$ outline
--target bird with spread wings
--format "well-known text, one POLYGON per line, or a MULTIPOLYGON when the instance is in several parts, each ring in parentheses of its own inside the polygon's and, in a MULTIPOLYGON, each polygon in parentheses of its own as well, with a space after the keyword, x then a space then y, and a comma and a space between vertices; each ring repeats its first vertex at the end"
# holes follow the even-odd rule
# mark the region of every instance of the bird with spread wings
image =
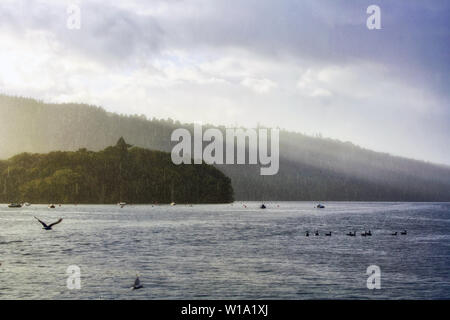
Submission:
POLYGON ((63 219, 61 218, 57 221, 48 225, 47 224, 36 217, 33 217, 36 219, 42 224, 43 228, 43 229, 48 230, 52 230, 52 227, 55 225, 61 223, 63 219))

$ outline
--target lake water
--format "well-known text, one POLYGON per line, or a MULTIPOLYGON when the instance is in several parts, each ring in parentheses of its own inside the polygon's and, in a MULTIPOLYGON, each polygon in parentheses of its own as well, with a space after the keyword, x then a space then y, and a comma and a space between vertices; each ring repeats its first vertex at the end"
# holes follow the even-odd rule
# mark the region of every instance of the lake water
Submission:
POLYGON ((8 209, 5 204, 0 206, 0 299, 331 299, 450 299, 450 203, 405 203, 325 202, 326 209, 315 209, 312 202, 269 202, 265 210, 259 209, 259 203, 237 203, 224 205, 128 206, 122 209, 117 206, 64 206, 53 209, 37 205, 19 209, 8 209), (79 266, 81 271, 81 290, 69 290, 66 284, 67 276, 66 271, 69 265, 79 266), (381 289, 369 290, 366 284, 368 276, 366 270, 369 265, 379 266, 381 273, 381 289), (62 216, 65 220, 51 231, 44 231, 33 216, 50 223, 62 216), (137 272, 144 286, 141 290, 130 290, 137 272), (359 235, 365 228, 372 231, 373 237, 363 237, 359 235), (317 230, 322 235, 305 237, 305 231, 317 230), (408 230, 407 236, 392 236, 391 232, 408 230), (358 233, 358 237, 349 237, 344 234, 355 229, 358 233), (322 233, 332 231, 332 237, 326 237, 322 233))

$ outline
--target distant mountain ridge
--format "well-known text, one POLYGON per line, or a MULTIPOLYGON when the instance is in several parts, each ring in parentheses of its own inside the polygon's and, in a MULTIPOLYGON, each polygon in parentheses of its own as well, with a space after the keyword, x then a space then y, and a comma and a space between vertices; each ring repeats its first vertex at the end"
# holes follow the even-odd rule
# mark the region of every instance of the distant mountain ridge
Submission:
MULTIPOLYGON (((217 165, 231 180, 236 200, 260 200, 363 201, 450 201, 450 167, 393 156, 364 149, 347 142, 307 136, 303 134, 280 130, 280 172, 274 176, 259 176, 259 166, 241 165, 217 165)), ((133 145, 150 149, 170 152, 174 144, 169 140, 173 130, 182 127, 192 131, 193 125, 171 120, 147 119, 143 116, 127 116, 110 113, 98 107, 81 104, 49 104, 30 99, 0 95, 0 158, 7 158, 21 152, 49 152, 55 150, 77 150, 81 148, 97 151, 115 143, 120 136, 133 145)))

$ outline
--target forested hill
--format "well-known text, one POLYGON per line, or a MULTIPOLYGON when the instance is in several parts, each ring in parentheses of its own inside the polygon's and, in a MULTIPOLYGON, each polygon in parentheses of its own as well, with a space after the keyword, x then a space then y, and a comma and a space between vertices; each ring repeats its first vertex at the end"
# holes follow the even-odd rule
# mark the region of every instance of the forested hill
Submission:
MULTIPOLYGON (((222 165, 217 167, 231 178, 236 200, 302 200, 405 201, 450 201, 450 167, 397 157, 364 149, 347 142, 307 136, 302 134, 285 131, 280 131, 280 172, 274 176, 259 176, 259 166, 235 165, 222 165)), ((182 127, 192 130, 192 124, 183 124, 170 120, 149 120, 142 116, 125 116, 109 113, 98 107, 76 104, 48 104, 29 99, 0 96, 0 158, 6 158, 21 152, 48 152, 54 150, 77 150, 81 148, 100 150, 115 143, 118 137, 123 136, 126 141, 136 146, 163 151, 170 151, 173 145, 170 141, 171 134, 174 129, 182 127)))
POLYGON ((6 161, 0 161, 0 203, 11 202, 56 203, 117 203, 123 201, 130 203, 227 203, 232 201, 232 189, 230 179, 217 169, 212 166, 204 164, 195 166, 185 165, 176 166, 172 162, 169 153, 148 150, 129 146, 121 137, 116 145, 99 152, 88 151, 84 149, 74 152, 52 152, 48 154, 36 154, 22 153, 6 161))

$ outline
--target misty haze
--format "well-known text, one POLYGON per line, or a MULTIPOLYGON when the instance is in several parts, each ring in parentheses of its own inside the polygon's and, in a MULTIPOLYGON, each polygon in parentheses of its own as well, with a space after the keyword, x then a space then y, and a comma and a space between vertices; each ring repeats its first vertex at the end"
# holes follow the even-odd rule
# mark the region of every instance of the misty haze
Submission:
MULTIPOLYGON (((450 298, 450 148, 450 2, 445 0, 421 1, 369 0, 174 0, 79 0, 71 2, 52 0, 1 0, 0 5, 0 300, 157 300, 141 308, 145 314, 163 313, 167 319, 208 318, 289 319, 281 311, 297 315, 304 310, 297 300, 333 299, 354 300, 445 300, 450 298)), ((334 306, 314 309, 320 314, 334 306)), ((108 312, 117 304, 108 304, 108 312)))

